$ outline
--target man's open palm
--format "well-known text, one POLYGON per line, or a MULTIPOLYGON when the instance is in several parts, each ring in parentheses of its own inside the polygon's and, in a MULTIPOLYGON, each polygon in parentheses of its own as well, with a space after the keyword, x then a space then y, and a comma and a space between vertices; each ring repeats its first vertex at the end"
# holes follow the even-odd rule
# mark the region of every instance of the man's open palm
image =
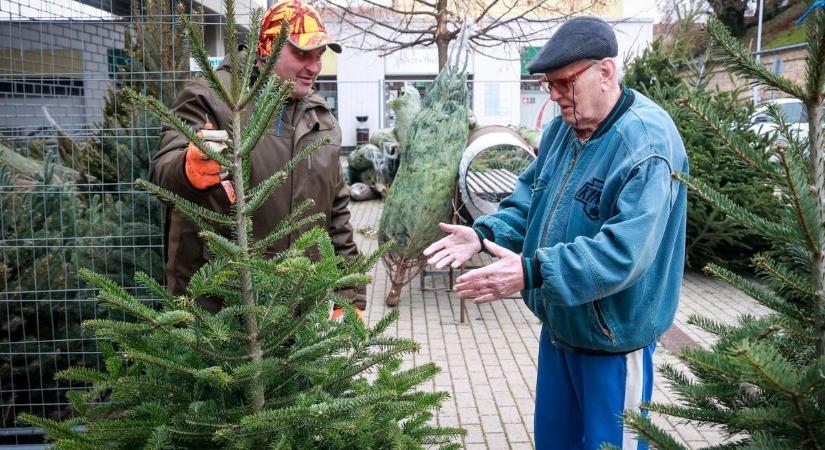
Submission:
POLYGON ((481 244, 478 236, 472 228, 460 225, 454 225, 443 223, 439 223, 438 227, 449 235, 432 244, 423 251, 424 256, 429 256, 427 264, 434 264, 436 268, 443 268, 449 264, 452 268, 458 268, 473 256, 481 250, 481 244))

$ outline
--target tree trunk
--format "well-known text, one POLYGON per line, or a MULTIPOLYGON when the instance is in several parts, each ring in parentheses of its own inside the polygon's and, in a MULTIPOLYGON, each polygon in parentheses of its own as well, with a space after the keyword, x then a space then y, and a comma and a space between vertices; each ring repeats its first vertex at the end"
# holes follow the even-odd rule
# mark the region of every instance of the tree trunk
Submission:
POLYGON ((447 64, 448 52, 449 43, 451 39, 448 32, 447 25, 449 20, 447 8, 447 0, 438 0, 436 7, 436 23, 435 40, 438 53, 438 67, 439 71, 447 64))
POLYGON ((438 64, 439 72, 446 64, 448 56, 448 52, 449 40, 443 39, 437 39, 438 60, 438 64))
MULTIPOLYGON (((236 215, 235 231, 237 238, 237 243, 244 257, 249 254, 249 237, 246 222, 247 217, 244 213, 245 195, 243 180, 243 163, 239 153, 241 130, 241 111, 233 107, 232 118, 232 142, 231 148, 233 152, 232 162, 233 166, 233 181, 236 199, 235 209, 236 215)), ((249 340, 248 349, 248 355, 251 361, 257 362, 262 360, 262 350, 256 313, 250 311, 245 314, 244 319, 247 335, 249 340)), ((255 413, 263 410, 265 398, 263 384, 260 371, 256 371, 251 381, 250 394, 251 407, 255 413)), ((255 305, 252 283, 251 272, 248 267, 241 266, 238 270, 241 278, 241 287, 242 301, 245 306, 251 307, 255 305)))
POLYGON ((825 225, 825 152, 822 130, 822 110, 820 98, 806 100, 809 128, 809 144, 810 160, 811 187, 818 200, 818 225, 816 229, 819 248, 812 251, 812 276, 813 286, 816 294, 815 321, 818 331, 819 341, 817 347, 819 356, 825 355, 825 233, 823 229, 825 225))

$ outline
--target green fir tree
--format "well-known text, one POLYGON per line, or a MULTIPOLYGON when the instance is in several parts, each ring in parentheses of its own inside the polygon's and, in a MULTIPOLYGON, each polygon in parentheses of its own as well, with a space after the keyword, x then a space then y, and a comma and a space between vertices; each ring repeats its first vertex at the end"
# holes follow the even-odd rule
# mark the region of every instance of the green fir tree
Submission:
MULTIPOLYGON (((57 449, 113 449, 230 448, 234 449, 385 448, 458 447, 452 441, 463 433, 458 429, 432 426, 430 420, 447 393, 419 391, 418 386, 440 371, 433 363, 402 370, 402 357, 419 349, 415 341, 381 335, 399 315, 395 311, 368 328, 348 305, 342 322, 328 320, 331 303, 348 304, 335 290, 369 282, 366 272, 375 264, 381 253, 347 262, 335 254, 330 238, 320 227, 307 232, 286 251, 271 258, 264 256, 269 244, 320 217, 301 217, 310 199, 261 241, 251 238, 251 215, 283 180, 294 165, 326 142, 315 142, 268 180, 250 187, 250 154, 284 106, 293 86, 270 74, 288 34, 284 25, 276 49, 264 62, 255 85, 246 87, 256 59, 253 51, 241 60, 239 55, 233 1, 226 0, 228 57, 231 61, 231 85, 223 86, 209 66, 200 31, 189 18, 181 18, 188 44, 213 92, 232 110, 231 146, 220 154, 209 148, 195 131, 158 100, 126 89, 127 96, 154 112, 230 171, 237 199, 230 215, 207 210, 148 182, 138 181, 140 186, 167 201, 199 225, 213 258, 193 276, 185 295, 174 297, 148 275, 136 274, 136 282, 153 293, 159 307, 153 309, 104 276, 84 269, 83 278, 100 289, 98 300, 107 307, 125 312, 131 320, 96 319, 83 322, 101 341, 105 368, 75 367, 59 373, 62 380, 84 383, 89 387, 68 395, 79 416, 59 422, 24 414, 20 421, 44 428, 57 449), (214 315, 200 308, 195 299, 205 295, 221 298, 225 307, 214 315), (314 246, 320 258, 311 261, 304 252, 314 246), (252 114, 247 122, 240 118, 248 107, 252 114)), ((254 48, 261 16, 259 9, 252 16, 247 48, 254 48)))
MULTIPOLYGON (((718 340, 710 349, 688 348, 679 353, 689 373, 664 364, 662 372, 682 401, 680 405, 650 404, 650 410, 701 424, 717 425, 729 434, 728 442, 708 448, 723 449, 825 449, 825 292, 825 158, 822 129, 822 103, 825 98, 825 10, 813 9, 802 26, 806 27, 808 50, 806 78, 803 83, 795 83, 766 69, 728 33, 723 24, 716 19, 709 21, 707 30, 722 61, 730 71, 764 88, 774 89, 801 100, 807 109, 810 127, 808 136, 797 136, 790 132, 778 109, 772 111, 773 119, 780 124, 779 136, 766 151, 751 146, 738 129, 728 129, 702 98, 690 99, 685 106, 743 162, 760 174, 753 183, 764 183, 771 187, 783 205, 776 218, 767 219, 739 205, 698 178, 678 175, 692 190, 752 231, 765 236, 772 244, 770 249, 755 256, 753 262, 760 281, 745 279, 717 265, 709 265, 705 270, 737 287, 771 310, 765 317, 742 316, 736 325, 721 324, 711 318, 691 317, 690 322, 715 335, 718 340)), ((683 445, 636 411, 627 411, 624 418, 627 425, 654 448, 683 450, 683 445)))

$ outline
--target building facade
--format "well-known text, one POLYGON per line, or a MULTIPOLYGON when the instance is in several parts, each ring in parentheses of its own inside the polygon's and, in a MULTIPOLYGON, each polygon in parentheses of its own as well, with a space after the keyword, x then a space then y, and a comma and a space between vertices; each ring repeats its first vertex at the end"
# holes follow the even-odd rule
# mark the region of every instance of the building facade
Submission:
MULTIPOLYGON (((342 40, 344 50, 339 56, 327 51, 322 79, 318 89, 334 105, 342 130, 344 148, 356 146, 356 128, 367 126, 371 130, 393 126, 393 114, 386 103, 397 95, 404 84, 412 84, 423 89, 438 73, 438 56, 436 47, 411 47, 382 56, 378 51, 362 50, 373 45, 378 48, 379 42, 369 36, 360 35, 350 27, 330 21, 328 27, 334 36, 353 36, 350 40, 342 40)), ((537 76, 530 76, 526 70, 526 64, 547 41, 558 21, 551 17, 545 21, 532 21, 524 24, 525 35, 532 37, 529 44, 501 44, 483 53, 470 52, 468 64, 472 113, 479 124, 522 125, 538 128, 558 114, 557 106, 537 87, 537 76)), ((601 17, 612 24, 618 38, 619 52, 617 60, 621 66, 647 47, 652 40, 654 1, 632 2, 610 1, 600 9, 601 17)))

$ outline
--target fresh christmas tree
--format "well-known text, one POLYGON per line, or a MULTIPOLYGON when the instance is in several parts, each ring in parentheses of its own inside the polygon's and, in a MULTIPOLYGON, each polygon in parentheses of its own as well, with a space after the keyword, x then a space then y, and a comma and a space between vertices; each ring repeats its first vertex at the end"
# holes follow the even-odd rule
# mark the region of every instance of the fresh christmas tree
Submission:
MULTIPOLYGON (((809 131, 807 135, 798 135, 790 131, 778 109, 771 109, 772 118, 779 124, 779 132, 766 153, 749 145, 737 129, 731 130, 713 114, 701 98, 688 99, 685 105, 713 133, 723 141, 728 149, 761 175, 752 182, 768 184, 784 205, 775 220, 766 219, 736 204, 701 180, 679 175, 693 190, 748 228, 768 238, 772 244, 772 249, 756 256, 753 261, 761 281, 753 282, 716 265, 708 265, 708 272, 729 282, 773 311, 764 317, 742 316, 736 325, 721 324, 710 318, 690 317, 692 323, 716 335, 718 339, 711 349, 687 348, 679 354, 691 373, 685 373, 667 364, 661 369, 682 401, 681 405, 651 404, 650 410, 702 424, 716 424, 731 435, 728 443, 711 448, 794 449, 798 448, 821 449, 825 446, 825 294, 825 150, 822 131, 822 103, 825 98, 825 12, 821 1, 811 7, 805 21, 808 48, 806 81, 801 85, 769 71, 735 41, 717 19, 711 20, 707 29, 724 64, 734 73, 758 85, 784 93, 803 102, 808 116, 809 131)), ((637 412, 627 411, 625 422, 655 448, 678 449, 686 448, 637 412)))
MULTIPOLYGON (((222 85, 209 65, 199 30, 188 18, 182 18, 188 44, 213 92, 232 110, 231 143, 224 152, 215 152, 185 123, 159 101, 127 89, 128 96, 152 110, 230 172, 237 199, 230 215, 207 210, 142 180, 139 185, 165 199, 199 226, 213 258, 193 276, 184 296, 171 296, 149 276, 138 274, 136 280, 155 295, 159 308, 151 308, 102 275, 83 270, 83 278, 101 289, 97 298, 108 307, 127 312, 132 321, 90 320, 83 324, 108 344, 100 344, 106 368, 75 367, 60 373, 61 379, 89 384, 87 390, 72 392, 69 397, 80 416, 61 422, 23 415, 22 422, 43 427, 57 448, 155 448, 305 449, 310 448, 416 448, 435 445, 458 447, 452 441, 462 430, 430 426, 431 415, 448 394, 419 391, 415 388, 440 370, 433 363, 401 370, 401 357, 419 348, 414 341, 381 335, 397 317, 397 312, 387 315, 371 328, 364 324, 349 305, 342 322, 328 320, 331 303, 348 304, 335 290, 369 282, 366 274, 380 255, 348 261, 335 255, 330 238, 318 227, 304 234, 286 251, 268 259, 264 250, 275 241, 320 217, 300 217, 310 200, 261 241, 251 238, 251 216, 285 178, 291 167, 325 142, 314 143, 268 180, 250 187, 250 154, 283 107, 293 88, 270 74, 288 34, 284 24, 276 48, 263 64, 257 81, 249 90, 246 85, 256 61, 252 51, 242 61, 238 51, 233 2, 225 1, 231 65, 231 85, 222 85), (223 299, 223 309, 214 315, 200 308, 195 299, 205 295, 223 299), (311 261, 304 251, 316 247, 320 258, 311 261), (247 122, 240 118, 247 107, 253 113, 247 122)), ((246 48, 254 48, 262 12, 253 13, 246 48)))

